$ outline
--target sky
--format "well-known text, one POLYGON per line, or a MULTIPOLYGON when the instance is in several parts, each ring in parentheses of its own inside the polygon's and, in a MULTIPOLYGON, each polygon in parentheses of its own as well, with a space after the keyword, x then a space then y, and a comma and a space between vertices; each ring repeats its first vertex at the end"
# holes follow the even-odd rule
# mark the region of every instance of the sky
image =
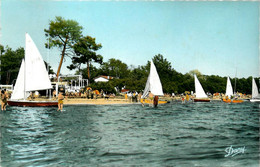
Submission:
MULTIPOLYGON (((88 35, 96 38, 96 43, 101 43, 103 47, 98 52, 107 61, 111 58, 119 59, 130 66, 146 65, 147 61, 151 60, 155 55, 160 54, 169 61, 175 70, 184 74, 192 70, 197 69, 203 74, 236 77, 259 77, 259 2, 244 2, 222 1, 206 2, 198 1, 194 2, 176 1, 97 1, 72 0, 1 0, 0 13, 0 44, 4 46, 8 46, 14 49, 25 46, 25 32, 29 33, 37 46, 44 60, 50 63, 55 72, 57 70, 60 59, 60 51, 56 49, 46 50, 44 44, 46 41, 44 29, 48 29, 50 20, 54 20, 56 16, 61 16, 65 19, 71 19, 77 21, 83 28, 83 35, 88 35)), ((70 71, 65 67, 72 63, 68 57, 62 67, 61 74, 73 74, 75 71, 70 71)))

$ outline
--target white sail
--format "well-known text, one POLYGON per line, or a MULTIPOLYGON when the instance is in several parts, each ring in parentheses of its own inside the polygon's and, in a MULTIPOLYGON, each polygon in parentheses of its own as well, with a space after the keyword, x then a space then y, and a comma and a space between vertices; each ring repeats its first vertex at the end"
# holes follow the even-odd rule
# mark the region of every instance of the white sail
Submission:
POLYGON ((45 66, 44 62, 40 53, 35 44, 31 38, 28 33, 26 33, 26 37, 25 56, 25 87, 26 91, 33 91, 40 90, 51 89, 52 88, 50 80, 48 76, 48 73, 45 66))
POLYGON ((25 99, 24 86, 24 59, 23 59, 21 64, 17 79, 16 80, 16 81, 13 92, 12 93, 11 100, 16 99, 25 99))
POLYGON ((51 83, 48 76, 48 72, 47 71, 43 60, 36 46, 30 36, 26 32, 25 58, 22 62, 13 92, 11 97, 11 101, 12 100, 26 99, 29 95, 29 91, 34 91, 38 90, 51 89, 51 83))
POLYGON ((229 76, 227 79, 226 92, 225 96, 228 96, 230 99, 232 95, 233 97, 233 90, 229 76))
POLYGON ((256 83, 253 77, 252 79, 252 99, 259 98, 260 98, 260 97, 256 83))
POLYGON ((194 75, 195 81, 195 88, 196 98, 208 98, 208 97, 205 93, 202 86, 199 81, 196 75, 194 75))
POLYGON ((149 95, 149 91, 151 91, 152 94, 160 96, 160 95, 163 96, 164 94, 163 95, 162 85, 158 74, 155 66, 152 60, 151 62, 150 69, 150 73, 147 80, 143 95, 142 94, 142 98, 144 98, 148 96, 149 95))

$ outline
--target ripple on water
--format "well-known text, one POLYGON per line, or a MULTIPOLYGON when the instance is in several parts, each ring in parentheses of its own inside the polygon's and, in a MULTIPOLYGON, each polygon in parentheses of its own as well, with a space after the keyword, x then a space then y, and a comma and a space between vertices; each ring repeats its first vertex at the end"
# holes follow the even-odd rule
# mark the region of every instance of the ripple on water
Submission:
POLYGON ((258 166, 259 128, 259 105, 251 103, 235 104, 225 104, 220 102, 206 103, 192 103, 182 104, 178 102, 174 102, 166 105, 161 105, 157 108, 145 107, 138 105, 72 106, 65 106, 65 112, 57 112, 55 108, 29 108, 9 107, 7 111, 0 114, 1 140, 0 144, 1 148, 1 166, 79 166, 83 165, 96 166, 100 165, 109 166, 129 166, 133 165, 142 166, 244 166, 247 164, 251 166, 258 166), (234 148, 246 146, 246 153, 235 156, 231 158, 225 158, 225 149, 233 144, 234 148))

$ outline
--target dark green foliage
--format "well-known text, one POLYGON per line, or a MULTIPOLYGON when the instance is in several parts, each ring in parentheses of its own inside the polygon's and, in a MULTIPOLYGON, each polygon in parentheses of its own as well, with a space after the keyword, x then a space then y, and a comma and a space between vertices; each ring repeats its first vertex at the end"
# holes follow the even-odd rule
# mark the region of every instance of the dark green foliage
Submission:
POLYGON ((77 22, 73 20, 67 20, 59 16, 56 16, 55 20, 51 20, 49 24, 49 29, 44 29, 45 34, 48 42, 45 44, 46 48, 58 47, 61 51, 61 58, 57 72, 57 77, 59 76, 61 67, 65 56, 68 56, 74 54, 72 48, 74 44, 78 42, 82 35, 82 31, 83 27, 79 26, 78 22, 77 22))
POLYGON ((10 48, 8 46, 4 53, 3 51, 1 54, 0 61, 1 59, 1 66, 0 64, 1 72, 0 71, 1 79, 1 84, 10 84, 14 83, 16 78, 17 78, 19 70, 22 60, 24 57, 24 48, 18 48, 18 49, 14 51, 10 48))
MULTIPOLYGON (((169 62, 161 55, 159 54, 154 56, 153 60, 162 83, 164 93, 183 93, 186 91, 195 91, 194 78, 194 74, 196 74, 202 85, 205 91, 211 93, 225 93, 226 89, 227 77, 222 77, 214 75, 206 76, 208 75, 203 75, 197 70, 193 70, 188 73, 184 74, 178 72, 173 69, 170 62, 169 62)), ((115 76, 119 79, 110 80, 112 81, 107 82, 114 87, 118 87, 120 91, 124 87, 133 91, 143 91, 149 74, 150 66, 150 61, 148 61, 146 65, 142 66, 134 67, 132 65, 130 70, 127 65, 119 60, 115 59, 109 59, 109 61, 104 63, 100 68, 94 68, 91 70, 94 77, 101 75, 115 76)), ((252 84, 252 77, 248 77, 247 79, 244 78, 236 79, 236 91, 242 93, 251 94, 252 84)), ((235 78, 231 79, 233 89, 235 89, 235 78)), ((256 82, 259 87, 259 78, 255 78, 256 82)))
POLYGON ((48 65, 48 63, 44 61, 45 66, 48 71, 48 67, 49 69, 48 74, 55 74, 55 73, 50 65, 48 65))
POLYGON ((128 68, 127 64, 123 63, 122 61, 117 59, 112 58, 107 61, 109 62, 104 62, 101 67, 101 71, 103 71, 104 75, 110 76, 122 79, 130 77, 129 76, 130 70, 128 68))
MULTIPOLYGON (((91 64, 90 63, 89 70, 90 72, 91 70, 91 76, 93 76, 89 79, 89 83, 93 83, 94 82, 94 78, 101 75, 105 75, 104 74, 101 70, 101 69, 96 67, 91 64)), ((88 78, 88 72, 87 68, 84 68, 79 71, 76 71, 76 75, 82 75, 84 79, 85 78, 88 78)))
POLYGON ((90 71, 91 62, 93 62, 101 64, 103 63, 103 57, 95 52, 100 49, 103 46, 100 44, 96 44, 95 40, 96 39, 89 36, 87 36, 79 39, 79 40, 73 47, 75 54, 72 58, 72 64, 69 66, 66 67, 70 69, 71 70, 77 68, 78 68, 78 71, 82 70, 80 68, 82 64, 86 64, 87 66, 87 77, 89 80, 91 79, 90 74, 91 69, 90 71))
POLYGON ((104 82, 92 83, 89 85, 92 89, 93 90, 99 90, 103 89, 103 91, 107 94, 111 93, 115 93, 116 95, 116 91, 113 84, 111 83, 113 82, 108 81, 110 82, 104 82))
MULTIPOLYGON (((24 48, 21 47, 17 49, 14 51, 10 48, 7 46, 5 50, 4 47, 0 45, 1 51, 1 58, 0 56, 1 64, 0 66, 1 70, 0 74, 1 76, 1 84, 15 84, 15 80, 16 80, 18 75, 22 60, 24 57, 25 53, 24 48)), ((54 73, 50 65, 49 67, 49 73, 52 74, 54 73)), ((47 69, 47 64, 45 61, 45 63, 47 69)))

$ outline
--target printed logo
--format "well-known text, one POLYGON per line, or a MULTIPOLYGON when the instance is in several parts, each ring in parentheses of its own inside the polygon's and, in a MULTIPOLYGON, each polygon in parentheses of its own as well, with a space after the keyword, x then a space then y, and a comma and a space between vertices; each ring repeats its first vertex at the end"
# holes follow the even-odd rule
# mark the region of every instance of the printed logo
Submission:
POLYGON ((244 153, 246 149, 245 150, 245 146, 240 148, 233 148, 232 145, 231 146, 226 148, 225 151, 227 154, 226 153, 225 157, 232 156, 232 157, 238 154, 243 153, 244 153))

